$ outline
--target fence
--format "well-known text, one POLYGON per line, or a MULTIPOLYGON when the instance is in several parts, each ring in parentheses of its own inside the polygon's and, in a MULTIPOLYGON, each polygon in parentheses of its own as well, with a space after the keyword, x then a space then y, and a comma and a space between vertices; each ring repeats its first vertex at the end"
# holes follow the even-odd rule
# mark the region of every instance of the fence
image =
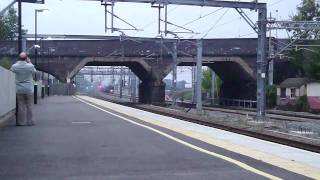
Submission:
POLYGON ((16 104, 16 99, 15 80, 15 75, 11 71, 7 70, 2 67, 0 67, 0 125, 4 123, 8 120, 13 118, 15 114, 16 104))

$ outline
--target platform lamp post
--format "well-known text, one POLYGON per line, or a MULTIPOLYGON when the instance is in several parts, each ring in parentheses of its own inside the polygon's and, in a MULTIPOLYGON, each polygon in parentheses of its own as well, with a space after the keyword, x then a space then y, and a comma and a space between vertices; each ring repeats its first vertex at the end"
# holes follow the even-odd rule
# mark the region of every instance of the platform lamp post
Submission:
POLYGON ((23 48, 22 50, 22 4, 21 0, 18 0, 18 55, 22 52, 23 48))
MULTIPOLYGON (((37 17, 39 12, 49 11, 47 10, 49 9, 35 9, 35 34, 34 45, 35 49, 34 47, 35 53, 34 52, 35 65, 36 69, 38 65, 37 59, 38 57, 38 49, 40 48, 38 44, 37 46, 37 17)), ((38 81, 37 72, 35 75, 34 93, 34 104, 37 104, 38 91, 38 87, 37 82, 38 81)))
POLYGON ((47 80, 47 96, 50 96, 50 75, 49 73, 50 71, 49 72, 50 64, 48 59, 47 68, 48 66, 47 80))

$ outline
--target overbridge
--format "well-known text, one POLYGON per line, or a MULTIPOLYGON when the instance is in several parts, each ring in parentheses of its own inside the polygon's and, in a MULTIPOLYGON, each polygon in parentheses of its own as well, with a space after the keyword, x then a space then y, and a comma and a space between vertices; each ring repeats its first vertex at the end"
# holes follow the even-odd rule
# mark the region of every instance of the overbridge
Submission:
MULTIPOLYGON (((66 82, 71 79, 78 73, 80 69, 87 65, 94 66, 127 66, 139 77, 142 82, 140 85, 140 102, 149 103, 162 102, 164 99, 164 93, 165 85, 162 81, 165 76, 172 71, 173 65, 172 55, 173 43, 177 43, 177 47, 178 57, 177 62, 179 66, 190 66, 196 64, 196 53, 195 40, 187 39, 176 40, 174 39, 149 38, 135 38, 119 39, 119 37, 109 37, 102 40, 44 40, 40 41, 39 57, 37 63, 33 61, 36 65, 37 69, 51 74, 60 80, 66 82)), ((223 80, 222 97, 228 98, 251 99, 255 99, 256 95, 256 69, 257 47, 257 39, 253 38, 247 39, 207 39, 203 40, 203 65, 208 66, 216 72, 223 80)), ((18 50, 17 43, 13 41, 0 41, 0 56, 6 56, 15 57, 18 50)), ((34 41, 27 41, 25 46, 29 49, 34 46, 34 41)), ((34 51, 30 50, 31 59, 34 60, 34 51)))

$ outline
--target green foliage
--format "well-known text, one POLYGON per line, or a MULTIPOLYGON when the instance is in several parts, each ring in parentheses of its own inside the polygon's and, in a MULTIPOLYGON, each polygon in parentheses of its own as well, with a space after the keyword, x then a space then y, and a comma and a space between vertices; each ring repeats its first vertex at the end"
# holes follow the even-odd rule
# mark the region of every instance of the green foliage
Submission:
POLYGON ((305 76, 305 72, 303 66, 305 65, 303 65, 305 57, 304 56, 303 51, 297 51, 293 50, 291 51, 290 52, 290 57, 293 57, 290 62, 291 62, 291 65, 292 63, 294 67, 297 71, 299 77, 303 77, 305 76))
MULTIPOLYGON (((207 94, 211 93, 212 79, 212 72, 210 68, 208 68, 203 71, 202 86, 202 92, 207 94)), ((215 97, 218 97, 219 95, 220 90, 222 85, 222 81, 218 75, 214 76, 216 77, 215 82, 215 97)))
MULTIPOLYGON (((4 16, 0 16, 0 40, 14 40, 17 38, 18 32, 18 19, 17 12, 14 8, 10 8, 4 16)), ((26 34, 26 30, 22 30, 22 34, 26 34)))
POLYGON ((306 73, 307 77, 309 77, 311 79, 320 80, 320 48, 315 48, 311 51, 313 52, 307 52, 306 55, 305 63, 304 63, 303 67, 306 73))
POLYGON ((211 82, 212 76, 211 69, 208 68, 203 71, 202 84, 202 92, 204 93, 208 93, 206 94, 210 93, 211 87, 211 82))
POLYGON ((1 66, 7 69, 10 69, 12 64, 9 58, 7 57, 2 57, 4 58, 0 59, 0 66, 1 66))
POLYGON ((273 86, 267 86, 266 93, 267 102, 267 106, 270 108, 272 108, 276 106, 277 94, 277 89, 275 85, 271 85, 273 86))
MULTIPOLYGON (((303 77, 307 77, 313 79, 320 80, 320 48, 303 48, 297 51, 295 50, 290 51, 290 56, 294 58, 290 62, 295 66, 298 71, 298 76, 303 77)), ((302 0, 301 5, 297 7, 297 14, 292 17, 292 20, 299 21, 313 21, 315 17, 320 17, 320 7, 318 3, 314 0, 302 0)), ((308 31, 295 31, 293 32, 295 35, 305 33, 301 38, 311 39, 315 40, 320 39, 320 32, 315 30, 310 30, 308 31)))
POLYGON ((223 82, 222 81, 220 77, 218 76, 216 76, 216 80, 215 83, 216 81, 215 92, 215 97, 219 97, 220 93, 220 90, 223 82))
POLYGON ((183 93, 179 93, 178 92, 177 97, 180 101, 185 101, 186 100, 191 101, 193 96, 193 90, 192 89, 190 90, 181 92, 183 93))
POLYGON ((298 75, 301 77, 307 77, 311 79, 318 80, 320 80, 320 48, 312 48, 308 49, 304 49, 296 51, 292 51, 290 55, 294 58, 291 61, 292 64, 297 68, 299 73, 298 75))
MULTIPOLYGON (((292 20, 297 21, 314 21, 312 20, 316 17, 320 17, 320 7, 316 0, 302 0, 302 3, 297 8, 297 14, 292 17, 292 20)), ((313 30, 307 32, 305 30, 304 32, 306 33, 304 37, 303 35, 303 38, 312 39, 318 39, 320 38, 320 34, 319 31, 313 30)), ((298 31, 294 31, 294 34, 298 34, 302 32, 303 31, 296 30, 298 31)))
POLYGON ((309 107, 308 103, 307 96, 301 96, 296 103, 294 108, 296 112, 297 111, 307 112, 309 111, 309 107))

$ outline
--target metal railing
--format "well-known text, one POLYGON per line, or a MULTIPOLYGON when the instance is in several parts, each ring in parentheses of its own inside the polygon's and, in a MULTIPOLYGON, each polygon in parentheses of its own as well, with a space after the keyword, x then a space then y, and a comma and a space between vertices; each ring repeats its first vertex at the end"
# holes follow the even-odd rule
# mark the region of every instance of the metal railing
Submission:
MULTIPOLYGON (((257 102, 253 100, 239 99, 220 98, 216 98, 212 99, 213 98, 209 98, 203 101, 203 103, 204 105, 209 106, 222 106, 235 107, 241 109, 255 109, 257 106, 257 102)), ((196 104, 189 100, 180 101, 178 98, 177 103, 182 103, 187 104, 194 105, 196 104)), ((165 102, 172 103, 172 100, 168 100, 165 102)))
POLYGON ((253 109, 257 107, 257 101, 252 100, 240 99, 235 99, 221 98, 217 98, 213 100, 214 104, 222 106, 228 106, 241 108, 246 109, 253 109))

